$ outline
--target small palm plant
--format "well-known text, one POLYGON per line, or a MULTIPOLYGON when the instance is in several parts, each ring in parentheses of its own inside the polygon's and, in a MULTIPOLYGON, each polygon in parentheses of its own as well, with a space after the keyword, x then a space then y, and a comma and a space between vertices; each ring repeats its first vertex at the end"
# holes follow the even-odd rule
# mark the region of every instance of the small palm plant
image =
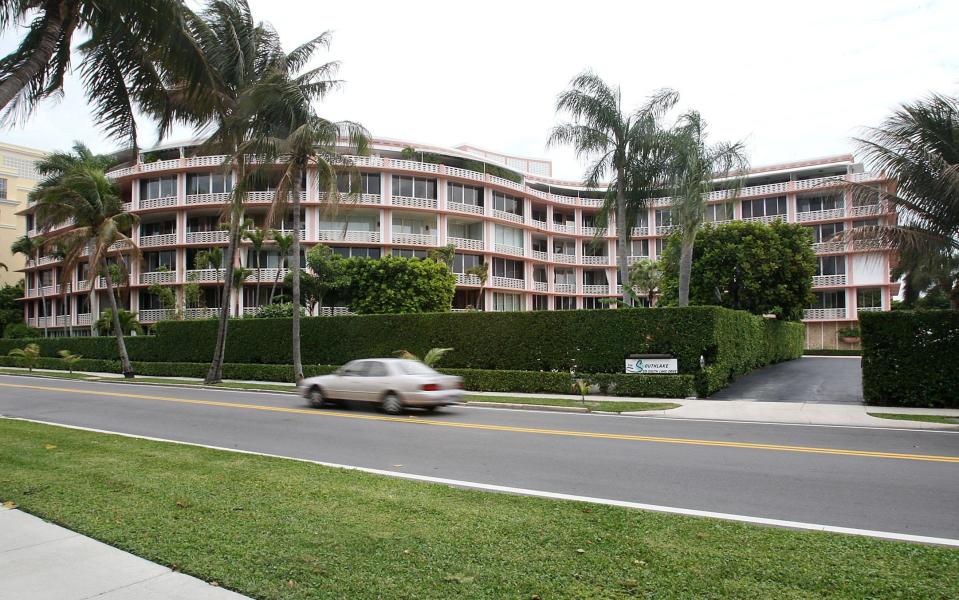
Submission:
POLYGON ((586 379, 582 378, 575 378, 573 382, 573 390, 581 396, 581 401, 584 406, 586 403, 586 396, 589 392, 589 385, 586 379))
POLYGON ((11 349, 7 355, 18 357, 23 365, 27 366, 30 372, 36 365, 40 357, 40 347, 35 343, 29 343, 23 349, 17 348, 11 349))
POLYGON ((422 359, 407 350, 399 350, 394 353, 395 356, 402 359, 419 361, 426 365, 426 366, 433 367, 438 363, 445 354, 453 350, 453 348, 431 348, 422 359))
POLYGON ((82 359, 82 355, 76 354, 72 354, 68 349, 63 349, 58 352, 58 354, 66 365, 68 369, 69 373, 73 374, 73 369, 77 362, 82 359))

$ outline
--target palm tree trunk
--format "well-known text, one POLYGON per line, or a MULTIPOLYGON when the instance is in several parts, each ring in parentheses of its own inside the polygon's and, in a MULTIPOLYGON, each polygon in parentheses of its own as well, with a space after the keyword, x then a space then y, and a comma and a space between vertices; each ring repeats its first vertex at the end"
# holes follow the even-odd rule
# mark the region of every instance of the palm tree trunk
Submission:
POLYGON ((294 381, 298 384, 303 380, 303 368, 301 356, 300 333, 300 263, 299 259, 300 251, 300 237, 299 233, 301 220, 300 213, 300 169, 295 169, 293 185, 293 234, 292 251, 293 255, 292 274, 292 301, 293 307, 291 336, 292 340, 292 356, 294 372, 294 381))
POLYGON ((624 290, 623 299, 628 305, 633 306, 633 301, 632 296, 626 292, 626 281, 628 280, 627 249, 627 245, 629 238, 629 229, 627 225, 626 218, 627 217, 625 192, 623 179, 625 175, 621 172, 618 176, 616 195, 616 219, 617 241, 617 263, 619 270, 619 280, 617 284, 622 285, 624 290))
POLYGON ((271 289, 270 298, 270 305, 274 302, 275 293, 278 283, 280 275, 281 270, 285 260, 283 257, 279 257, 277 270, 273 284, 271 289))
POLYGON ((45 11, 43 17, 46 21, 37 46, 31 50, 28 58, 12 73, 0 82, 0 107, 4 108, 45 69, 56 51, 59 39, 64 37, 70 38, 77 25, 77 16, 74 9, 70 9, 69 13, 63 12, 57 14, 51 10, 45 11))
MULTIPOLYGON (((133 378, 134 374, 126 348, 119 316, 118 306, 111 277, 108 274, 105 278, 112 311, 113 330, 116 338, 124 377, 129 378, 133 378)), ((105 271, 107 270, 105 260, 101 262, 105 271)))
POLYGON ((261 262, 262 244, 254 247, 256 254, 256 278, 257 276, 255 290, 256 297, 255 301, 258 308, 260 299, 261 275, 261 262))
POLYGON ((679 282, 679 307, 689 306, 689 297, 691 272, 695 234, 689 235, 684 232, 682 240, 680 261, 679 282))
POLYGON ((88 268, 87 279, 89 287, 88 298, 90 314, 90 331, 91 337, 97 336, 97 332, 96 323, 98 315, 94 315, 94 303, 96 291, 95 285, 96 281, 96 266, 93 261, 94 254, 93 249, 93 242, 92 239, 88 242, 88 268))
MULTIPOLYGON (((41 316, 43 320, 43 337, 48 338, 48 327, 46 305, 46 298, 44 292, 44 286, 42 284, 42 276, 40 279, 40 284, 41 316)), ((34 257, 34 264, 37 265, 39 260, 39 252, 35 252, 34 257)))
MULTIPOLYGON (((232 289, 235 255, 237 250, 240 228, 239 210, 231 207, 230 229, 229 227, 230 236, 227 249, 227 257, 222 295, 220 301, 220 314, 214 353, 211 364, 205 379, 206 384, 220 383, 222 379, 222 368, 224 360, 229 318, 232 304, 230 300, 232 289)), ((218 272, 220 266, 216 266, 218 272)))

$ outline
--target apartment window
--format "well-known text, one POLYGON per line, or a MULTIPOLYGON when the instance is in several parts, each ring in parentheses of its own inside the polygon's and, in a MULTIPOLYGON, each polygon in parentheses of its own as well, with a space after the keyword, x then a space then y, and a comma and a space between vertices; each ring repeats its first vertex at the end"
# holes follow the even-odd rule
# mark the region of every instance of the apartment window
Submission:
POLYGON ((161 309, 165 307, 162 304, 159 296, 148 292, 141 291, 139 295, 139 310, 161 309))
POLYGON ((842 194, 831 194, 827 195, 821 195, 801 196, 797 197, 797 212, 807 212, 838 209, 844 207, 844 202, 842 194))
POLYGON ((853 228, 864 227, 877 227, 881 225, 879 218, 873 218, 871 219, 865 219, 857 220, 853 221, 853 228))
POLYGON ((493 194, 493 209, 517 215, 523 215, 523 199, 494 191, 493 194))
POLYGON ((90 270, 90 267, 88 263, 80 263, 77 267, 77 281, 84 281, 88 279, 88 275, 90 270))
POLYGON ((547 283, 547 269, 540 267, 533 269, 533 281, 541 283, 547 283))
POLYGON ((448 221, 448 236, 453 237, 477 240, 482 240, 483 236, 483 223, 479 222, 472 223, 448 221))
POLYGON ((819 243, 830 241, 833 236, 843 231, 843 222, 838 222, 836 223, 827 223, 810 226, 808 227, 813 235, 813 243, 819 243))
POLYGON ((544 295, 533 295, 532 299, 533 301, 533 311, 543 311, 548 310, 549 304, 548 300, 548 296, 544 295))
POLYGON ((493 258, 493 275, 495 276, 516 279, 524 279, 524 265, 523 261, 519 261, 500 258, 493 258))
POLYGON ((76 297, 76 301, 77 305, 76 309, 78 314, 88 314, 91 312, 90 307, 90 299, 88 294, 84 294, 76 297))
POLYGON ((583 285, 608 285, 605 269, 601 271, 597 270, 585 270, 583 273, 583 285))
POLYGON ((187 175, 187 195, 218 193, 232 192, 232 176, 228 174, 212 172, 208 173, 191 173, 187 175))
POLYGON ((575 285, 575 271, 571 269, 554 269, 554 284, 560 284, 575 285))
POLYGON ((766 217, 780 215, 786 215, 787 211, 787 205, 786 196, 775 197, 742 201, 743 218, 751 218, 766 217))
MULTIPOLYGON (((197 258, 201 252, 210 252, 211 249, 207 249, 193 247, 187 248, 186 261, 187 269, 198 269, 202 267, 197 267, 197 258)), ((219 268, 224 268, 226 259, 226 254, 224 251, 219 268)), ((203 265, 203 268, 213 268, 211 265, 203 265)), ((261 267, 266 265, 261 263, 261 267)))
POLYGON ((524 247, 524 232, 519 229, 496 224, 494 228, 494 239, 495 243, 500 244, 517 247, 524 247))
POLYGON ((607 256, 608 244, 603 241, 595 242, 587 240, 584 240, 582 244, 582 252, 584 256, 607 256))
POLYGON ((493 294, 493 303, 495 311, 522 311, 524 307, 522 295, 497 292, 493 294))
MULTIPOLYGON (((292 212, 284 216, 282 220, 277 224, 277 228, 282 231, 293 231, 293 216, 292 212)), ((306 226, 305 209, 300 211, 300 229, 305 230, 306 226)))
POLYGON ((53 285, 54 274, 54 270, 46 270, 40 272, 40 287, 44 287, 53 285))
POLYGON ((568 225, 572 226, 574 224, 575 220, 574 214, 570 213, 565 213, 559 212, 554 208, 553 217, 553 223, 563 225, 568 225))
POLYGON ((879 288, 862 288, 857 290, 857 308, 882 308, 882 290, 879 288))
POLYGON ((817 309, 824 309, 845 308, 846 304, 846 295, 844 290, 835 290, 834 291, 818 292, 814 292, 814 300, 810 308, 817 309))
POLYGON ((532 241, 532 251, 544 252, 544 253, 548 251, 548 242, 546 238, 541 238, 537 239, 535 237, 532 241))
POLYGON ((844 256, 823 256, 821 257, 817 257, 817 262, 816 275, 841 275, 846 273, 846 262, 844 256))
POLYGON ((657 257, 661 257, 667 242, 668 241, 662 238, 655 239, 655 248, 657 257))
POLYGON ((168 250, 170 251, 144 252, 143 257, 144 268, 146 272, 154 272, 163 267, 171 271, 176 270, 176 251, 168 250))
POLYGON ((220 230, 220 225, 218 217, 208 216, 203 216, 201 217, 189 217, 187 220, 187 232, 206 232, 220 230))
POLYGON ((536 221, 546 222, 547 218, 547 212, 545 209, 533 207, 531 210, 531 218, 536 221))
POLYGON ((576 310, 577 306, 576 297, 570 296, 558 296, 554 298, 555 310, 576 310))
POLYGON ((582 214, 582 227, 596 227, 596 215, 582 214))
POLYGON ((7 199, 7 179, 3 178, 0 178, 0 199, 7 199))
POLYGON ((483 199, 483 188, 465 185, 458 183, 448 182, 448 202, 453 202, 482 207, 484 206, 483 199))
POLYGON ((657 227, 664 227, 673 225, 673 217, 671 209, 656 209, 655 214, 655 220, 657 227))
POLYGON ((430 226, 435 224, 417 219, 400 217, 394 214, 393 218, 392 227, 394 233, 411 234, 430 234, 432 230, 430 226))
POLYGON ((428 199, 436 199, 437 195, 437 187, 436 180, 418 177, 392 175, 392 195, 428 199))
POLYGON ((555 239, 553 241, 553 254, 571 255, 575 255, 575 243, 573 240, 555 239))
POLYGON ((414 249, 406 249, 394 248, 392 251, 392 255, 396 257, 412 259, 426 259, 428 254, 426 250, 414 249))
POLYGON ((141 223, 140 228, 140 233, 141 237, 169 234, 175 233, 175 221, 172 220, 168 221, 164 221, 148 223, 141 223))
POLYGON ((176 192, 177 176, 169 176, 167 177, 159 177, 143 179, 140 180, 140 200, 146 200, 167 197, 176 196, 176 192))
POLYGON ((453 259, 453 272, 462 274, 474 267, 481 265, 483 261, 481 255, 456 253, 453 259))
POLYGON ((639 239, 637 240, 631 240, 628 245, 627 250, 627 255, 637 257, 635 256, 649 257, 649 239, 639 239))
POLYGON ((330 248, 334 253, 347 258, 356 257, 363 258, 373 258, 377 259, 381 257, 381 248, 357 247, 349 247, 338 246, 330 248))
POLYGON ((381 178, 379 173, 337 173, 337 188, 340 193, 347 194, 367 194, 380 195, 381 191, 381 178))
POLYGON ((734 208, 732 203, 721 203, 719 204, 715 204, 707 205, 704 211, 704 222, 713 223, 723 221, 728 221, 734 219, 734 208))
POLYGON ((853 195, 853 207, 870 206, 874 206, 880 204, 880 199, 879 192, 875 190, 856 190, 853 195))
POLYGON ((609 298, 588 297, 584 297, 582 309, 606 309, 611 308, 613 304, 609 298))
POLYGON ((648 210, 641 210, 636 213, 634 220, 633 227, 643 228, 648 227, 649 221, 649 215, 648 210))
POLYGON ((379 232, 380 224, 377 216, 354 215, 350 216, 342 216, 334 218, 321 218, 319 224, 319 230, 324 231, 336 231, 340 232, 344 231, 357 232, 379 232))

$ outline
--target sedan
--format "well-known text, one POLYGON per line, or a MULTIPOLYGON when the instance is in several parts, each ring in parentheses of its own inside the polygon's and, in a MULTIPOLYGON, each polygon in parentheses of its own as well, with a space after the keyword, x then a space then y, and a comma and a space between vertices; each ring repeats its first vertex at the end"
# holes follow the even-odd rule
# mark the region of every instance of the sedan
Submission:
POLYGON ((361 401, 378 403, 388 414, 397 414, 407 407, 416 407, 431 410, 441 406, 460 404, 463 382, 461 377, 443 375, 422 363, 414 360, 385 358, 357 360, 347 363, 332 374, 304 379, 299 387, 300 393, 316 408, 334 401, 361 401))

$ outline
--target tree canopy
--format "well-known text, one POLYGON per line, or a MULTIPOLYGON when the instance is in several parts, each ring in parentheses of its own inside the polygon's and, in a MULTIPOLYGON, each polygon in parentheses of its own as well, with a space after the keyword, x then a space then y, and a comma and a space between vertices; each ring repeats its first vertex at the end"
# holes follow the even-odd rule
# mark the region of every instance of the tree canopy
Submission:
POLYGON ((445 264, 431 259, 409 259, 389 256, 378 259, 352 258, 343 261, 344 271, 350 282, 348 292, 350 309, 359 314, 435 312, 449 312, 455 289, 455 277, 445 264))

